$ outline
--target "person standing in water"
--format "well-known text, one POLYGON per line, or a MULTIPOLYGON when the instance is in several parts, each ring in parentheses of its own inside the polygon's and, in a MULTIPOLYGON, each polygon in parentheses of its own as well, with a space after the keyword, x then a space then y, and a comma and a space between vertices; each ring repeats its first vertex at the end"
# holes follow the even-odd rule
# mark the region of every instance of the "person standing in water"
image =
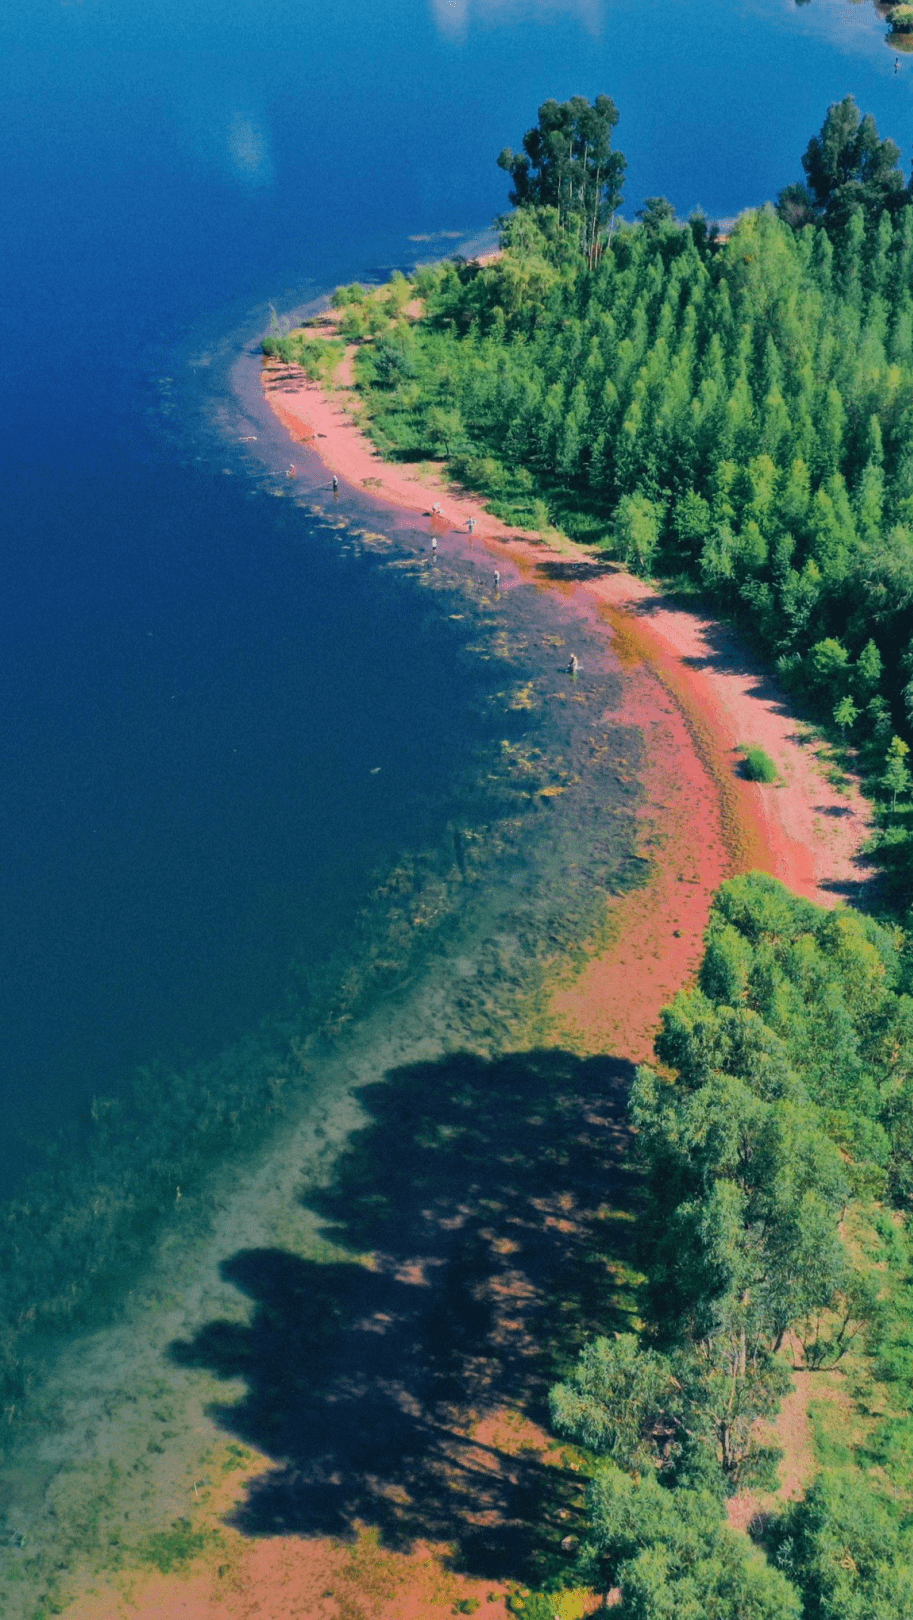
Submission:
POLYGON ((434 535, 432 535, 431 540, 431 546, 432 556, 436 558, 437 548, 437 537, 434 535))
POLYGON ((334 498, 338 496, 339 482, 337 475, 333 474, 332 479, 332 490, 334 498))
POLYGON ((500 586, 500 572, 496 569, 493 574, 495 590, 498 591, 500 586))

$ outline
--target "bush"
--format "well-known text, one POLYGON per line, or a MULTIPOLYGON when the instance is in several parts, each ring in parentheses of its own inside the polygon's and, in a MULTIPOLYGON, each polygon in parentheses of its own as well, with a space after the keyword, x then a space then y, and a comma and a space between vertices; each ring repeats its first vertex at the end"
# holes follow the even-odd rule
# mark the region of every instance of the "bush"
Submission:
POLYGON ((779 773, 775 764, 768 754, 758 746, 750 746, 743 749, 743 772, 749 781, 767 784, 776 783, 779 779, 779 773))

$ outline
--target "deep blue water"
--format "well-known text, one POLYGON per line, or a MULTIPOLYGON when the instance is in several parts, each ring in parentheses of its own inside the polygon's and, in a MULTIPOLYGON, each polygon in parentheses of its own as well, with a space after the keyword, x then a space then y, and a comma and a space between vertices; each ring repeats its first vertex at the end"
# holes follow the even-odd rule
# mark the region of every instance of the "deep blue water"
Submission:
POLYGON ((429 649, 410 593, 366 563, 342 562, 325 534, 302 547, 302 524, 204 461, 196 467, 150 417, 154 380, 197 334, 231 330, 248 310, 432 253, 487 225, 507 195, 494 155, 518 141, 544 97, 609 92, 622 110, 617 142, 628 156, 627 212, 653 193, 724 218, 799 176, 799 155, 831 102, 849 91, 908 152, 913 60, 895 72, 874 7, 837 0, 614 0, 232 0, 83 0, 69 5, 32 0, 0 15, 0 344, 4 374, 0 434, 0 941, 0 1083, 5 1103, 0 1185, 21 1165, 21 1131, 45 1131, 146 1059, 210 1053, 269 1009, 290 958, 320 950, 357 903, 370 869, 403 841, 430 836, 471 755, 474 672, 457 647, 429 649))

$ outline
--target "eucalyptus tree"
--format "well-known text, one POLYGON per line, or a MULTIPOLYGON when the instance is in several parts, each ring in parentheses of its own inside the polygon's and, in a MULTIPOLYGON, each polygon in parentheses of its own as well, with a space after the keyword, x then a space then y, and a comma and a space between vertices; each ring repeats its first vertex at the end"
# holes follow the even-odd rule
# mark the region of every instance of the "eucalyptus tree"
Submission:
POLYGON ((514 184, 509 199, 516 207, 551 207, 557 209, 562 226, 576 232, 580 247, 592 267, 598 259, 604 236, 622 200, 622 181, 627 165, 623 154, 612 149, 612 134, 619 121, 619 111, 610 97, 600 94, 592 104, 579 95, 562 104, 551 98, 539 107, 537 124, 524 134, 521 154, 506 148, 499 155, 497 164, 511 175, 514 184))

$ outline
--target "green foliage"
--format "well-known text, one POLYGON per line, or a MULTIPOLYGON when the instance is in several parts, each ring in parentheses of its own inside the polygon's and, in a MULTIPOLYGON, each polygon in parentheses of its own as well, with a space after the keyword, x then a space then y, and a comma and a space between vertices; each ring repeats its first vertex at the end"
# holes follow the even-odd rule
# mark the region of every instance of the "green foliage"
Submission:
POLYGON ((885 760, 885 769, 880 779, 883 790, 891 795, 891 810, 895 810, 898 796, 908 796, 913 785, 913 781, 906 763, 906 758, 909 753, 909 746, 899 737, 894 735, 885 760))
POLYGON ((264 355, 297 367, 308 376, 318 380, 331 375, 342 356, 343 346, 337 340, 306 336, 302 332, 283 337, 272 334, 262 340, 261 348, 264 355))
MULTIPOLYGON (((874 119, 869 114, 861 118, 852 95, 829 108, 821 133, 810 141, 802 160, 807 182, 807 214, 799 223, 805 223, 808 218, 821 219, 832 232, 844 230, 856 209, 875 219, 883 209, 896 210, 908 201, 909 193, 899 167, 900 151, 893 141, 879 139, 874 119)), ((789 187, 786 199, 781 195, 779 205, 787 216, 800 200, 799 187, 789 187)))
POLYGON ((745 776, 751 781, 767 784, 773 784, 779 780, 779 773, 775 764, 768 754, 758 746, 750 746, 744 750, 744 756, 743 767, 745 776))
POLYGON ((633 571, 642 574, 648 573, 655 556, 659 540, 663 509, 640 492, 621 497, 616 509, 614 531, 617 552, 633 571))
POLYGON ((183 1567, 200 1554, 207 1546, 210 1537, 203 1531, 194 1531, 189 1520, 182 1519, 175 1522, 169 1530, 150 1534, 143 1545, 141 1555, 144 1561, 152 1565, 162 1574, 168 1574, 183 1567))
MULTIPOLYGON (((740 618, 819 718, 856 742, 875 789, 895 811, 908 789, 899 769, 885 782, 882 754, 893 729, 913 723, 913 663, 904 662, 913 634, 913 213, 894 148, 848 100, 833 109, 806 154, 804 203, 745 213, 723 244, 701 220, 678 224, 664 199, 647 198, 637 225, 602 226, 598 253, 584 229, 596 147, 585 132, 595 108, 580 99, 545 104, 520 156, 503 154, 520 206, 501 223, 503 254, 489 265, 453 263, 422 269, 412 286, 426 304, 408 339, 384 333, 364 374, 378 441, 405 456, 443 455, 490 495, 504 519, 528 525, 534 499, 568 532, 594 537, 638 573, 690 573, 724 610, 740 618), (509 487, 522 476, 529 494, 509 487)), ((913 838, 897 823, 878 848, 902 901, 911 881, 913 838)))
POLYGON ((775 1561, 803 1590, 805 1620, 908 1620, 913 1613, 913 1537, 870 1480, 828 1472, 815 1481, 804 1500, 793 1505, 776 1530, 775 1561))
POLYGON ((846 730, 852 727, 859 715, 859 708, 847 694, 834 706, 833 717, 835 723, 841 731, 841 735, 845 735, 846 730))
MULTIPOLYGON (((698 987, 681 993, 664 1014, 656 1051, 665 1073, 639 1069, 630 1101, 647 1194, 639 1227, 647 1290, 644 1335, 594 1340, 550 1398, 553 1425, 595 1455, 582 1566, 602 1589, 620 1588, 619 1613, 642 1620, 788 1615, 810 1620, 913 1620, 913 1527, 858 1460, 907 1498, 913 1463, 913 1294, 908 1233, 890 1211, 851 1203, 854 1186, 909 1199, 913 1105, 913 1016, 905 938, 856 913, 818 909, 760 873, 724 883, 714 900, 698 987), (758 1444, 758 1418, 773 1419, 790 1380, 778 1350, 788 1332, 802 1345, 808 1369, 848 1365, 847 1384, 870 1403, 864 1454, 847 1432, 830 1433, 842 1409, 820 1401, 811 1413, 825 1474, 768 1531, 766 1563, 723 1523, 720 1489, 775 1488, 777 1452, 758 1444)), ((904 763, 902 740, 891 755, 904 763)))
POLYGON ((600 1456, 606 1456, 625 1469, 641 1469, 657 1462, 662 1436, 669 1437, 669 1416, 680 1403, 677 1380, 668 1359, 649 1349, 642 1349, 635 1334, 624 1334, 613 1340, 599 1338, 585 1347, 568 1381, 555 1385, 548 1395, 551 1419, 554 1429, 600 1456))
POLYGON ((891 33, 897 35, 905 35, 913 33, 913 6, 907 5, 897 5, 892 8, 889 17, 889 24, 891 33))
MULTIPOLYGON (((718 1003, 726 982, 717 964, 722 953, 738 951, 743 1016, 757 1016, 766 1043, 774 1039, 792 1080, 821 1111, 822 1125, 849 1158, 850 1175, 868 1185, 886 1169, 891 1175, 903 1151, 893 1123, 905 1114, 913 1055, 910 1025, 911 1003, 903 991, 902 966, 895 936, 869 919, 849 911, 826 912, 794 897, 773 879, 754 874, 725 883, 716 897, 707 936, 707 953, 700 981, 705 1001, 692 994, 679 997, 666 1012, 658 1049, 663 1058, 688 1073, 704 1074, 716 1053, 729 1065, 733 1009, 718 1003)), ((739 1064, 748 1062, 743 1033, 739 1064)))
POLYGON ((779 1570, 766 1565, 745 1540, 727 1527, 719 1501, 710 1493, 684 1489, 670 1492, 649 1476, 637 1480, 610 1465, 603 1465, 594 1478, 590 1495, 590 1537, 587 1551, 604 1588, 614 1585, 620 1588, 619 1620, 755 1620, 799 1620, 801 1609, 799 1594, 779 1570))
POLYGON ((610 97, 600 94, 592 104, 579 95, 560 105, 552 98, 539 107, 537 125, 523 135, 523 153, 515 155, 509 147, 501 151, 497 165, 511 174, 513 185, 509 200, 520 208, 555 208, 562 226, 571 226, 590 263, 594 263, 604 228, 622 201, 621 182, 627 165, 623 155, 612 150, 612 135, 620 116, 610 97))

